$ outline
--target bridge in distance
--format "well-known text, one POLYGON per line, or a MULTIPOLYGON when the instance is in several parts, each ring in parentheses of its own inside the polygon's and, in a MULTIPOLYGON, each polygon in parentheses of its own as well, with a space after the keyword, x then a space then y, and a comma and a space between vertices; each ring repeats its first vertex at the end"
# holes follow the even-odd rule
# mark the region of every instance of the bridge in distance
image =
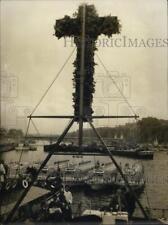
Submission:
MULTIPOLYGON (((27 139, 40 140, 45 140, 50 141, 52 142, 57 141, 57 140, 59 136, 57 135, 33 135, 29 134, 27 137, 27 139)), ((74 142, 78 141, 78 137, 68 137, 68 136, 64 138, 65 142, 74 142)), ((82 138, 85 140, 83 141, 95 142, 93 141, 97 142, 99 140, 95 137, 91 137, 87 136, 82 138)), ((104 138, 102 137, 104 141, 109 142, 111 142, 119 140, 121 141, 121 139, 117 138, 108 138, 104 137, 104 138)))

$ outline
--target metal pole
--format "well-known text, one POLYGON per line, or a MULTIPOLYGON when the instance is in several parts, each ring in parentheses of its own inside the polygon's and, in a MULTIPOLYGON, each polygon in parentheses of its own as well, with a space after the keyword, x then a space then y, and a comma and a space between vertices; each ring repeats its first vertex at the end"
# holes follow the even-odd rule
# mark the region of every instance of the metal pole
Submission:
MULTIPOLYGON (((75 117, 71 115, 63 116, 59 115, 55 116, 57 115, 53 116, 55 115, 47 116, 42 116, 44 115, 38 116, 38 115, 36 116, 29 116, 26 118, 35 118, 42 119, 40 118, 49 119, 71 119, 75 117)), ((134 118, 136 119, 140 117, 136 115, 132 116, 117 116, 119 115, 114 116, 110 115, 107 116, 101 115, 97 116, 93 116, 89 118, 94 119, 99 119, 114 118, 134 118)), ((77 118, 76 116, 75 118, 77 118)), ((85 116, 84 117, 85 119, 85 116)))
POLYGON ((79 147, 81 147, 83 142, 83 111, 83 105, 84 89, 84 82, 85 66, 85 16, 86 6, 87 5, 83 4, 82 26, 81 43, 81 60, 80 77, 80 97, 79 114, 79 147))
POLYGON ((131 186, 130 186, 128 181, 126 177, 124 175, 120 167, 114 158, 109 150, 101 137, 97 131, 92 123, 88 120, 88 122, 96 135, 100 141, 101 143, 104 147, 109 156, 119 172, 125 183, 133 195, 142 212, 145 218, 148 219, 149 219, 149 217, 143 207, 141 203, 137 197, 134 191, 131 186))
MULTIPOLYGON (((168 45, 167 47, 167 116, 168 114, 168 45)), ((168 0, 167 1, 167 39, 168 37, 168 0)))
POLYGON ((44 167, 47 163, 53 154, 56 147, 58 147, 61 142, 64 138, 67 133, 73 124, 75 119, 72 119, 63 132, 58 139, 56 144, 54 146, 54 150, 53 148, 51 152, 50 152, 42 163, 36 174, 32 179, 27 189, 25 189, 16 203, 13 208, 8 215, 5 221, 5 224, 9 223, 13 217, 16 211, 23 200, 29 191, 36 180, 39 174, 44 167))

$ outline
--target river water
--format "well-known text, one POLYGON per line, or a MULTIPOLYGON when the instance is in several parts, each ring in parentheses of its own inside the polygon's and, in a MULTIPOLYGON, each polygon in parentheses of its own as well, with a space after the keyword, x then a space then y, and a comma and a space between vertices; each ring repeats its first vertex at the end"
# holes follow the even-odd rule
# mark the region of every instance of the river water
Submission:
MULTIPOLYGON (((136 162, 141 163, 144 167, 145 177, 146 183, 144 192, 140 195, 140 200, 143 206, 150 208, 153 216, 158 218, 162 216, 163 211, 158 209, 168 209, 168 152, 164 151, 156 151, 154 155, 154 160, 139 160, 122 157, 115 157, 115 158, 119 164, 123 165, 126 163, 132 164, 136 162)), ((84 192, 82 188, 74 193, 73 194, 74 204, 73 211, 77 214, 85 209, 92 208, 97 209, 104 206, 109 204, 110 198, 110 193, 93 193, 89 195, 84 192)), ((31 163, 37 161, 43 161, 47 154, 43 150, 43 143, 38 141, 37 151, 27 151, 23 152, 22 158, 22 162, 26 162, 31 163)), ((16 151, 10 151, 12 152, 3 153, 2 157, 6 163, 17 161, 19 160, 20 154, 22 152, 16 151)), ((48 164, 52 164, 56 161, 65 159, 69 159, 72 163, 76 163, 82 160, 71 156, 57 156, 53 155, 48 164)), ((92 160, 94 163, 96 159, 102 162, 110 162, 110 159, 107 157, 96 157, 86 156, 81 159, 84 160, 92 160)), ((135 216, 141 216, 141 213, 137 205, 135 212, 135 216)), ((164 214, 168 219, 168 210, 165 210, 164 214)))

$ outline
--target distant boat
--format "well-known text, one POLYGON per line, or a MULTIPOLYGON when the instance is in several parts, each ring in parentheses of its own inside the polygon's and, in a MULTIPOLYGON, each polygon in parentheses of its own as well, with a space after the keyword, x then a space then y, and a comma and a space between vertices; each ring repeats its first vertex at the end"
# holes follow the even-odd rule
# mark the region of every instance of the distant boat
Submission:
POLYGON ((148 150, 141 150, 143 151, 138 151, 137 154, 138 158, 145 159, 153 159, 154 151, 148 150))
POLYGON ((100 168, 96 169, 95 169, 93 173, 93 175, 102 176, 104 174, 104 170, 100 168))
MULTIPOLYGON (((145 186, 144 173, 143 167, 139 164, 137 163, 133 164, 131 168, 127 162, 122 170, 123 172, 123 173, 127 179, 129 183, 129 185, 136 189, 140 189, 144 187, 145 186)), ((118 176, 117 176, 115 184, 121 187, 123 187, 125 186, 125 182, 124 181, 118 173, 118 176)))
MULTIPOLYGON (((88 178, 86 182, 90 187, 92 191, 99 191, 107 189, 112 189, 118 187, 125 187, 125 183, 123 179, 121 177, 116 171, 117 170, 113 168, 112 171, 108 172, 108 174, 100 167, 93 170, 93 171, 88 178)), ((122 169, 124 174, 127 178, 130 185, 131 186, 135 189, 137 190, 141 190, 144 187, 145 183, 143 173, 143 167, 138 164, 134 164, 131 168, 129 165, 130 164, 126 164, 124 168, 122 169)))
POLYGON ((89 176, 87 181, 86 182, 90 187, 91 189, 96 191, 104 189, 106 186, 105 182, 104 181, 104 169, 102 165, 101 166, 99 161, 97 161, 97 162, 94 169, 91 172, 89 176))
POLYGON ((114 139, 118 139, 117 135, 115 133, 114 138, 114 139))
POLYGON ((33 146, 28 145, 30 144, 19 143, 18 146, 15 147, 15 150, 18 151, 23 151, 21 150, 26 151, 36 151, 37 149, 37 147, 33 146))
POLYGON ((120 140, 123 140, 124 138, 123 134, 120 135, 120 140))
POLYGON ((141 148, 137 147, 139 148, 123 149, 117 149, 112 146, 109 146, 109 149, 113 155, 123 156, 128 157, 134 158, 145 159, 153 159, 154 151, 146 149, 143 149, 143 147, 141 148))
POLYGON ((16 144, 14 143, 3 143, 1 144, 0 145, 0 152, 2 153, 3 152, 7 152, 15 149, 16 144))
POLYGON ((158 140, 157 137, 154 141, 153 145, 156 147, 157 145, 158 147, 158 140))
POLYGON ((75 173, 76 170, 77 169, 72 167, 73 168, 68 167, 70 168, 67 168, 63 171, 66 173, 75 173))
POLYGON ((87 182, 87 184, 89 184, 91 189, 95 191, 101 190, 105 188, 106 186, 105 181, 104 183, 104 178, 103 174, 104 176, 104 171, 100 169, 95 169, 97 170, 93 171, 93 175, 92 176, 87 182))
POLYGON ((42 170, 40 170, 44 173, 47 173, 48 171, 48 167, 46 165, 45 168, 44 166, 42 170))

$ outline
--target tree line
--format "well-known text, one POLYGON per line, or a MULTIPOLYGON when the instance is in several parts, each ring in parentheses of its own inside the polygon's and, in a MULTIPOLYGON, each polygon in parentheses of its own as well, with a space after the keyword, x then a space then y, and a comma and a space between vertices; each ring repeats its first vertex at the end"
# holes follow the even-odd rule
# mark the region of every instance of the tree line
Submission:
POLYGON ((3 138, 22 138, 24 135, 22 130, 20 129, 15 129, 13 128, 8 130, 5 128, 1 127, 0 130, 0 137, 3 138))
MULTIPOLYGON (((168 142, 168 120, 159 119, 152 117, 146 117, 148 118, 143 118, 135 123, 126 123, 125 125, 121 125, 114 127, 103 127, 97 128, 97 130, 102 137, 107 138, 122 138, 126 141, 129 142, 148 143, 152 143, 157 140, 158 144, 167 144, 168 142)), ((91 129, 85 129, 84 132, 84 136, 87 137, 96 137, 91 129)), ((75 137, 78 135, 78 131, 74 131, 76 132, 71 132, 68 137, 75 137)))
MULTIPOLYGON (((120 138, 122 137, 125 141, 129 142, 144 143, 152 143, 157 140, 158 144, 168 144, 168 120, 159 119, 152 117, 148 117, 146 118, 142 118, 142 119, 135 123, 126 123, 125 125, 121 125, 114 127, 101 127, 97 128, 97 130, 102 137, 107 138, 120 138)), ((22 130, 20 129, 10 129, 8 130, 4 128, 0 128, 0 137, 3 138, 22 138, 24 135, 22 130)), ((95 135, 91 129, 84 129, 84 136, 87 137, 95 137, 95 135)), ((78 133, 78 131, 74 131, 76 132, 72 132, 67 135, 69 137, 77 137, 78 133)))

